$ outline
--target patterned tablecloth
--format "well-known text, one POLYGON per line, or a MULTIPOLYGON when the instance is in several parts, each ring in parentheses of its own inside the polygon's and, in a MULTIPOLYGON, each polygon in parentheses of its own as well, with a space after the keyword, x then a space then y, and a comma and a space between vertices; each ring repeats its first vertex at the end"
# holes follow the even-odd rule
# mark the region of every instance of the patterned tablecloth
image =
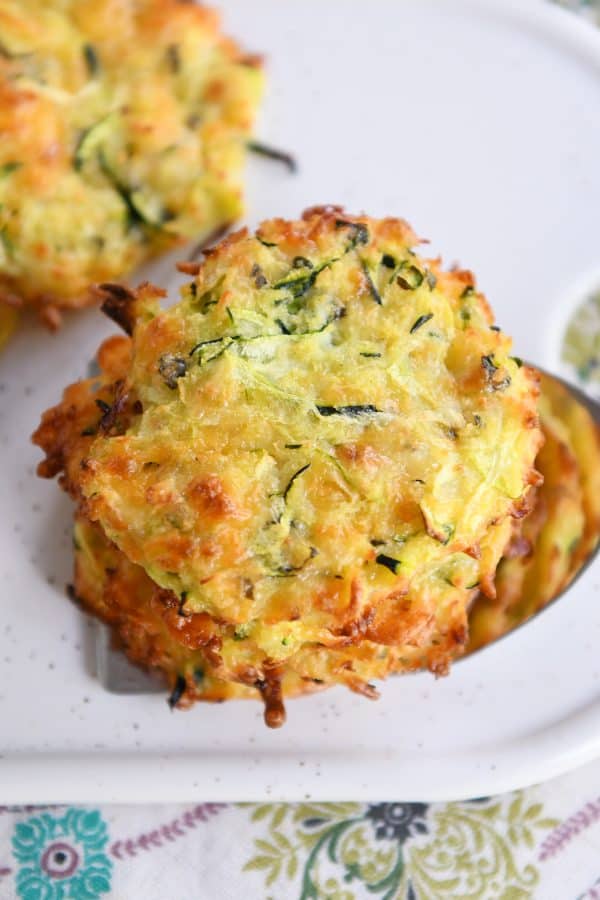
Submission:
POLYGON ((203 804, 186 806, 94 807, 0 807, 0 897, 4 900, 104 900, 356 900, 520 900, 525 897, 540 900, 600 900, 600 761, 569 775, 522 792, 451 804, 400 803, 203 804))
MULTIPOLYGON (((524 897, 539 900, 600 900, 600 761, 571 774, 523 792, 450 804, 386 802, 371 803, 227 804, 207 803, 187 806, 95 807, 0 807, 0 900, 241 900, 360 900, 365 897, 374 900, 519 900, 524 897)), ((600 25, 600 0, 561 0, 563 4, 600 25)))

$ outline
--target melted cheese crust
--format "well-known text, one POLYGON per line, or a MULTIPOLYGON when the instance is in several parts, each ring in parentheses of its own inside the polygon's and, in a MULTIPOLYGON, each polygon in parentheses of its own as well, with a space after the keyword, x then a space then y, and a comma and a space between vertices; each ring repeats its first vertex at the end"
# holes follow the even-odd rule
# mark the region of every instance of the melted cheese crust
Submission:
MULTIPOLYGON (((79 306, 90 301, 89 284, 119 278, 146 259, 191 238, 201 238, 238 217, 242 210, 240 170, 263 83, 259 60, 242 55, 235 43, 220 34, 218 17, 212 10, 175 0, 96 0, 89 2, 48 3, 43 0, 0 0, 0 298, 14 304, 24 300, 51 311, 60 306, 79 306)), ((51 324, 57 315, 46 314, 51 324)))
MULTIPOLYGON (((525 514, 541 435, 537 422, 537 375, 510 356, 510 338, 493 328, 489 307, 467 271, 443 271, 439 260, 426 260, 415 254, 416 238, 406 222, 349 216, 336 207, 308 211, 299 222, 264 222, 255 236, 240 231, 209 253, 177 305, 162 311, 156 290, 146 286, 125 298, 134 327, 131 355, 101 381, 111 417, 98 427, 97 395, 85 384, 70 388, 62 405, 47 414, 36 438, 49 455, 42 475, 66 469, 66 485, 80 502, 81 514, 176 605, 180 631, 195 621, 195 647, 218 679, 255 686, 291 678, 295 685, 340 682, 370 695, 370 679, 425 666, 442 674, 467 641, 467 608, 478 587, 492 594, 496 567, 511 533, 511 517, 525 514), (73 410, 72 442, 66 439, 68 410, 73 410)), ((195 660, 179 669, 191 686, 195 660)))

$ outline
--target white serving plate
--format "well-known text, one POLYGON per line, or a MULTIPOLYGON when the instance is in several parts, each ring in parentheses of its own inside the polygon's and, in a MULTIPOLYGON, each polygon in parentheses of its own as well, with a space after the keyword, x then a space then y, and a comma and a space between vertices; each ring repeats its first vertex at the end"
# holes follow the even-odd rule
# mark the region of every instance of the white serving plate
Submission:
MULTIPOLYGON (((93 674, 89 626, 63 595, 71 568, 70 503, 55 485, 32 477, 40 453, 27 442, 42 410, 57 401, 63 385, 83 374, 100 338, 113 330, 99 312, 88 311, 70 319, 54 338, 31 322, 0 357, 0 459, 2 467, 0 565, 2 620, 0 627, 0 794, 4 802, 252 800, 281 798, 442 800, 494 793, 542 780, 600 755, 600 559, 593 564, 565 598, 505 640, 457 665, 449 678, 436 681, 427 673, 389 680, 376 704, 339 689, 288 703, 288 723, 280 732, 265 729, 259 703, 237 702, 170 713, 162 695, 118 695, 107 692, 93 674)), ((228 29, 268 57, 270 86, 260 131, 262 139, 297 153, 301 172, 293 178, 278 164, 256 159, 249 167, 249 223, 271 215, 295 215, 311 204, 337 201, 353 211, 406 216, 449 262, 456 260, 474 269, 521 356, 557 369, 551 332, 562 303, 580 276, 598 265, 600 243, 600 32, 541 0, 369 0, 252 0, 221 3, 228 29)), ((161 262, 150 274, 175 289, 171 267, 161 262)))

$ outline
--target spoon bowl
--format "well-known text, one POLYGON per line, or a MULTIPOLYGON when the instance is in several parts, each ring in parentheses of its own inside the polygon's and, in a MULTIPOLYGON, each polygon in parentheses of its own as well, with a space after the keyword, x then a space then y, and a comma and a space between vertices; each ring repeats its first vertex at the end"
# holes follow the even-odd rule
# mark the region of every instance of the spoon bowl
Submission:
POLYGON ((600 426, 600 401, 595 399, 580 388, 574 385, 569 381, 562 378, 541 368, 540 366, 534 365, 533 367, 542 374, 549 380, 559 384, 568 391, 575 401, 587 409, 596 424, 600 426))
MULTIPOLYGON (((531 621, 564 596, 594 561, 600 549, 599 535, 592 531, 593 537, 590 542, 589 533, 586 539, 592 545, 583 560, 572 565, 560 588, 548 598, 543 598, 538 607, 531 612, 525 612, 520 620, 503 629, 497 634, 480 641, 476 639, 474 648, 468 647, 463 659, 471 656, 507 637, 531 621)), ((561 377, 547 371, 536 365, 528 363, 542 375, 547 387, 542 387, 542 394, 551 398, 554 392, 548 386, 557 386, 557 397, 566 392, 570 401, 587 411, 596 427, 600 427, 600 403, 580 388, 561 377)), ((566 412, 563 419, 558 410, 553 410, 556 419, 566 426, 568 421, 566 412)), ((528 595, 525 589, 517 599, 516 604, 525 602, 528 595)), ((507 611, 515 606, 515 598, 506 607, 507 611)), ((590 516, 587 521, 594 521, 596 517, 590 516)), ((549 479, 549 484, 553 485, 553 481, 549 479)), ((535 593, 529 600, 535 599, 535 593)), ((470 616, 474 612, 472 606, 470 616)))

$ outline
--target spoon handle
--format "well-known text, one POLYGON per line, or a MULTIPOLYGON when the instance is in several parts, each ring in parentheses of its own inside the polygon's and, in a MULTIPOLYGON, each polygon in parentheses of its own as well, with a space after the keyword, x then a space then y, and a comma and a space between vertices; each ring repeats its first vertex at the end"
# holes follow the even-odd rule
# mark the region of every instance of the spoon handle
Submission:
POLYGON ((539 366, 532 363, 527 363, 548 378, 558 382, 568 391, 573 395, 574 399, 587 409, 597 425, 600 425, 600 403, 574 384, 553 373, 547 371, 539 366))

